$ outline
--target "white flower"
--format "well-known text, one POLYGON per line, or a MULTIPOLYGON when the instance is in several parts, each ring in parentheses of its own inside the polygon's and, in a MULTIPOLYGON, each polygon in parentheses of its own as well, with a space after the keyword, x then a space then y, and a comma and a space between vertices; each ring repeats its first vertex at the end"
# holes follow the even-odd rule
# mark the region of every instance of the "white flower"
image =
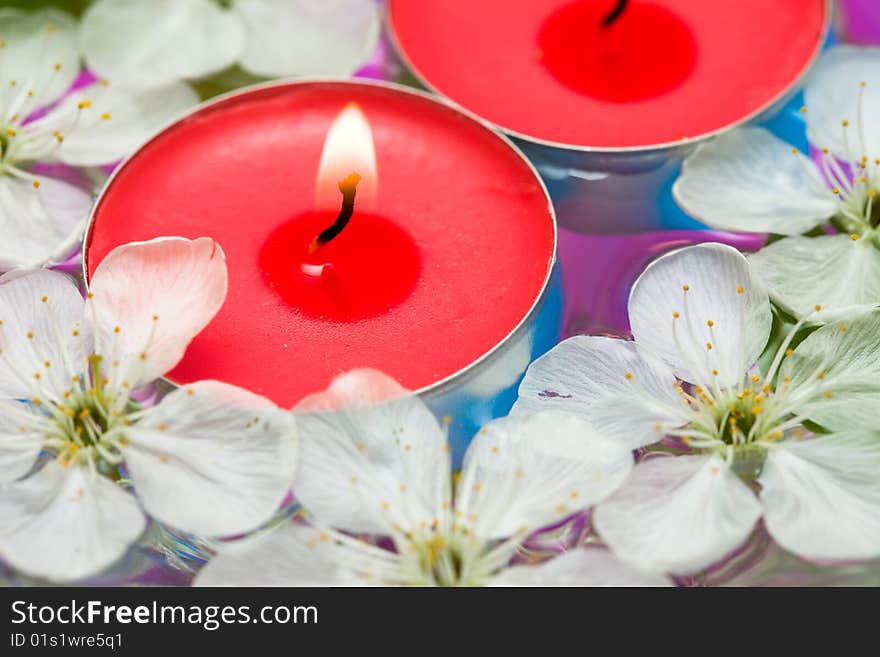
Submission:
MULTIPOLYGON (((880 556, 880 432, 864 430, 877 427, 876 409, 880 396, 880 309, 820 327, 793 350, 789 345, 807 320, 801 320, 786 337, 764 375, 755 365, 771 334, 771 311, 768 297, 737 250, 716 243, 686 248, 660 258, 648 267, 632 290, 628 310, 635 341, 585 336, 568 339, 533 364, 526 374, 514 412, 519 414, 554 409, 579 413, 605 435, 614 435, 631 449, 667 439, 656 451, 671 451, 678 456, 653 456, 637 464, 627 485, 595 508, 594 524, 602 538, 625 561, 646 569, 680 573, 695 572, 719 560, 746 539, 761 516, 774 539, 785 548, 809 559, 858 559, 880 556), (811 435, 803 426, 808 420, 832 433, 811 435)), ((834 316, 814 307, 814 317, 828 320, 834 316)))
POLYGON ((527 534, 594 504, 615 489, 631 470, 633 458, 628 448, 603 438, 577 417, 553 412, 529 418, 507 418, 490 423, 476 436, 469 449, 453 495, 446 431, 422 402, 379 373, 363 370, 339 377, 326 393, 307 400, 300 409, 312 412, 297 415, 301 450, 293 492, 308 514, 308 524, 290 524, 256 541, 224 550, 196 578, 201 585, 341 585, 475 585, 513 583, 543 576, 532 571, 544 571, 549 580, 562 571, 575 584, 601 579, 602 573, 592 572, 593 563, 608 564, 608 555, 579 554, 547 568, 505 570, 527 534), (394 550, 379 546, 362 536, 390 537, 394 550))
POLYGON ((673 191, 678 203, 689 213, 713 227, 726 230, 766 232, 788 236, 762 249, 752 258, 754 267, 767 284, 773 301, 797 318, 809 313, 816 302, 828 308, 880 304, 880 205, 876 196, 880 186, 880 49, 836 46, 822 55, 805 88, 808 141, 821 150, 818 165, 763 128, 749 127, 728 133, 702 146, 687 159, 673 191), (801 234, 830 223, 839 233, 808 237, 801 234))
POLYGON ((97 0, 83 16, 81 47, 90 68, 105 76, 131 76, 132 80, 148 82, 201 78, 237 63, 245 70, 258 76, 275 77, 298 75, 344 75, 352 73, 370 57, 377 43, 381 23, 376 3, 370 0, 231 0, 221 3, 214 0, 97 0))
POLYGON ((198 101, 193 91, 181 83, 173 83, 149 90, 133 92, 104 81, 80 90, 60 100, 79 73, 76 20, 56 9, 29 13, 13 9, 0 9, 0 235, 0 271, 61 262, 76 249, 92 202, 91 194, 66 182, 31 172, 34 164, 58 162, 73 166, 94 166, 112 163, 129 154, 166 120, 198 101))
POLYGON ((211 536, 230 536, 250 530, 265 522, 281 504, 293 472, 290 417, 261 397, 220 382, 202 381, 172 392, 158 406, 141 409, 131 398, 132 391, 164 374, 180 360, 188 343, 211 320, 226 296, 226 267, 221 249, 209 239, 166 238, 117 248, 97 268, 86 304, 70 278, 48 270, 15 271, 0 278, 0 453, 0 557, 24 573, 64 582, 96 573, 119 559, 146 527, 145 513, 182 531, 211 536), (129 478, 134 496, 116 481, 129 478))

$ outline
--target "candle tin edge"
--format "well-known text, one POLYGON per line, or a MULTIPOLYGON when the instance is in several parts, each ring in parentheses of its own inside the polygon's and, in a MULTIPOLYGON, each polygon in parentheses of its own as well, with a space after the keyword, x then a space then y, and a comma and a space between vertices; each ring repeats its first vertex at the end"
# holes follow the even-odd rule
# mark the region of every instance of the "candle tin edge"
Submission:
MULTIPOLYGON (((544 195, 553 233, 551 256, 547 264, 547 271, 540 290, 532 304, 517 324, 497 343, 475 360, 440 380, 412 391, 422 397, 439 398, 476 373, 490 360, 499 356, 529 330, 544 307, 553 290, 552 283, 558 279, 558 251, 559 229, 554 205, 544 180, 533 163, 513 140, 490 122, 442 96, 390 81, 345 77, 327 77, 317 76, 277 79, 240 88, 213 97, 173 118, 158 129, 144 142, 115 168, 94 198, 86 223, 81 251, 81 273, 87 291, 89 286, 88 262, 87 253, 94 227, 96 211, 115 179, 140 152, 169 129, 200 111, 254 91, 273 88, 311 84, 347 84, 382 88, 418 97, 441 106, 474 122, 505 144, 526 166, 532 173, 544 195)), ((165 391, 180 386, 164 376, 157 380, 157 385, 165 391)), ((558 321, 561 331, 561 312, 558 321)))

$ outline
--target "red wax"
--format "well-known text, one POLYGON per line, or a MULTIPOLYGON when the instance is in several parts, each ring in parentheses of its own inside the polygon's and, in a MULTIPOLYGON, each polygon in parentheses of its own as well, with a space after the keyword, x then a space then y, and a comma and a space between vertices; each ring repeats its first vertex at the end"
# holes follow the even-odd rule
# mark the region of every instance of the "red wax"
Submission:
POLYGON ((819 49, 825 21, 825 0, 630 0, 625 11, 610 26, 602 27, 602 20, 617 5, 615 0, 472 0, 463 3, 445 0, 390 0, 391 25, 403 53, 427 84, 458 103, 511 132, 531 138, 574 146, 618 148, 657 145, 707 134, 744 119, 768 105, 795 82, 819 49))
POLYGON ((286 406, 326 386, 335 375, 357 366, 382 369, 412 389, 424 388, 468 366, 504 339, 528 313, 543 289, 553 260, 554 228, 545 193, 528 164, 493 132, 457 112, 420 96, 368 84, 327 82, 280 85, 229 98, 202 109, 162 133, 125 164, 109 184, 97 206, 85 251, 89 275, 112 248, 123 243, 165 235, 212 236, 226 252, 230 283, 228 298, 217 317, 191 345, 182 363, 168 377, 179 384, 210 377, 247 387, 286 406), (375 204, 370 213, 355 211, 349 224, 336 239, 310 253, 309 242, 335 219, 335 213, 314 208, 316 177, 323 144, 332 123, 350 101, 358 104, 372 127, 378 170, 375 204))
POLYGON ((340 321, 353 321, 370 317, 386 312, 409 296, 418 282, 420 274, 420 252, 408 233, 395 223, 374 215, 359 213, 335 239, 315 250, 310 249, 315 237, 335 219, 335 215, 315 212, 298 216, 283 224, 269 235, 260 252, 259 263, 266 282, 285 302, 314 317, 340 321))
POLYGON ((559 81, 575 90, 603 100, 622 101, 650 99, 668 91, 682 82, 693 71, 696 55, 695 39, 687 26, 675 13, 660 5, 637 2, 625 12, 625 20, 618 19, 604 27, 599 27, 607 15, 607 7, 601 2, 577 2, 562 7, 550 16, 541 27, 539 42, 544 64, 559 81), (585 38, 584 25, 593 27, 591 38, 585 38))

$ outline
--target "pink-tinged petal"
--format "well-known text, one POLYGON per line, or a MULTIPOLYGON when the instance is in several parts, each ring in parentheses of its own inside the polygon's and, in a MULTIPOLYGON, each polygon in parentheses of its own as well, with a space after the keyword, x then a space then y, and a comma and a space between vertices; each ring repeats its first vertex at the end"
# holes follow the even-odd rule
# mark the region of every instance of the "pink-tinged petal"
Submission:
POLYGON ((323 524, 353 532, 390 534, 395 524, 412 530, 443 515, 442 505, 449 502, 450 472, 445 429, 420 398, 404 390, 390 378, 372 370, 357 370, 336 379, 322 398, 319 394, 306 404, 295 408, 300 445, 300 456, 294 491, 301 504, 323 524))
POLYGON ((326 390, 307 396, 298 403, 295 410, 306 412, 334 411, 346 408, 360 408, 410 396, 414 394, 400 385, 396 380, 377 370, 365 368, 352 370, 336 377, 326 390))
POLYGON ((95 320, 98 352, 127 364, 125 373, 132 387, 151 381, 170 370, 181 360, 189 343, 213 318, 223 304, 227 291, 227 272, 224 253, 217 243, 206 237, 193 240, 177 237, 164 237, 145 242, 134 243, 117 247, 100 263, 91 280, 88 315, 95 320))

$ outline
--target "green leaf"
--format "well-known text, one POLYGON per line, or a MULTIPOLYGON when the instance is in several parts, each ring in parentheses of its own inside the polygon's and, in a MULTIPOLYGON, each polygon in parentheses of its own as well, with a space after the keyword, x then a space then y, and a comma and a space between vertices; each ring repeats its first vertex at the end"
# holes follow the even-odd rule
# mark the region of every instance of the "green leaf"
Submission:
POLYGON ((267 78, 255 76, 235 65, 206 78, 191 83, 203 101, 208 99, 244 87, 268 81, 267 78))
POLYGON ((77 17, 81 16, 84 11, 94 0, 5 0, 0 4, 4 7, 10 7, 33 11, 46 8, 58 8, 77 17))

